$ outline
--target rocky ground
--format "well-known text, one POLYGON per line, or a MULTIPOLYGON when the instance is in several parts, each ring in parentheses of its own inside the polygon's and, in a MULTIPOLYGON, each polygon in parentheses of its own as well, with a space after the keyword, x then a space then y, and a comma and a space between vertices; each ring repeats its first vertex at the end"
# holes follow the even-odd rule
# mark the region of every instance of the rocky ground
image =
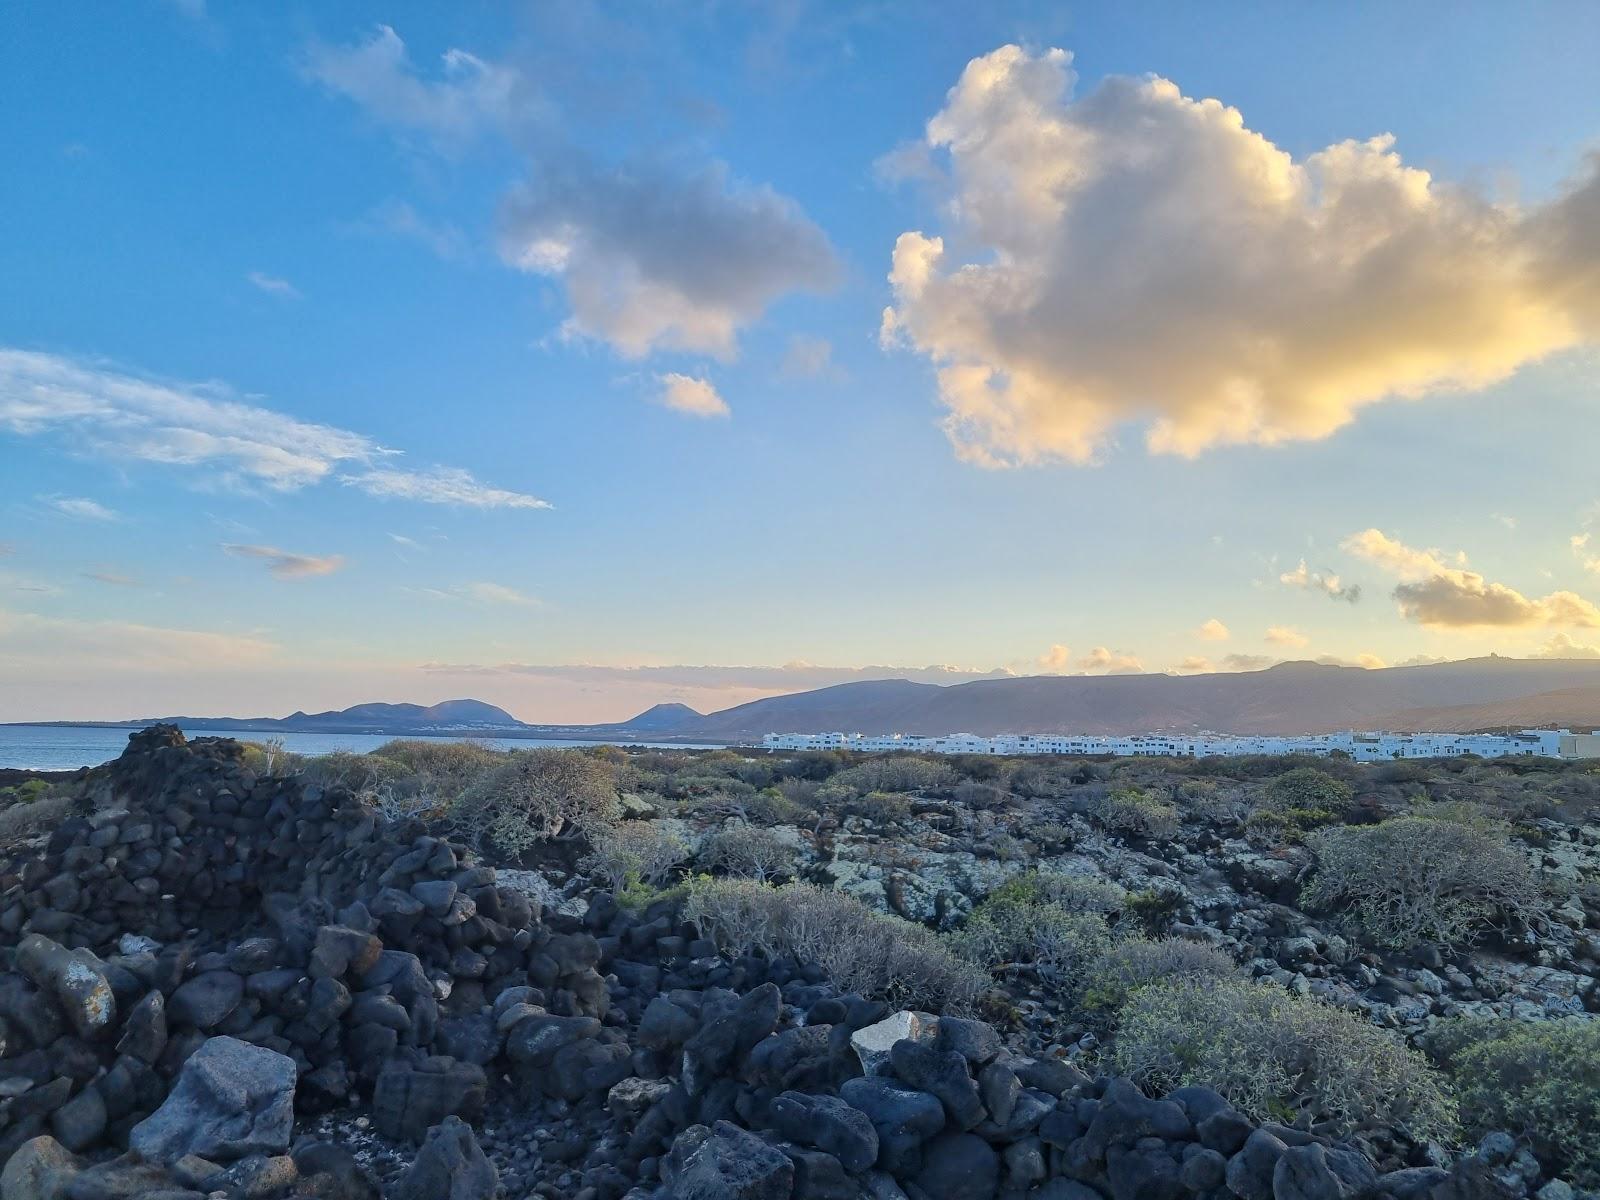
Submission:
MULTIPOLYGON (((627 909, 576 881, 537 902, 545 881, 503 876, 416 822, 389 823, 354 795, 298 778, 255 777, 232 741, 185 742, 175 728, 138 733, 120 761, 78 783, 78 812, 0 867, 0 1200, 229 1197, 572 1198, 576 1200, 1097 1200, 1309 1200, 1573 1196, 1506 1133, 1455 1156, 1396 1129, 1365 1129, 1347 1140, 1249 1119, 1210 1088, 1181 1088, 1158 1100, 1073 1062, 1073 1019, 1036 986, 1033 1017, 1006 1031, 964 1016, 906 1012, 838 989, 811 963, 720 955, 668 898, 627 909)), ((1595 947, 1583 910, 1539 942, 1453 960, 1391 962, 1359 950, 1273 898, 1301 872, 1300 854, 1190 829, 1160 845, 1108 836, 1082 814, 1053 808, 1006 818, 999 833, 1051 821, 1050 861, 1134 885, 1175 889, 1171 929, 1222 946, 1256 972, 1364 1009, 1400 1029, 1466 1005, 1595 1009, 1595 947)), ((963 816, 935 806, 892 834, 858 818, 790 834, 805 871, 909 916, 949 921, 1020 866, 1018 858, 974 849, 963 816)), ((1591 835, 1551 830, 1552 858, 1580 869, 1597 851, 1591 835)))

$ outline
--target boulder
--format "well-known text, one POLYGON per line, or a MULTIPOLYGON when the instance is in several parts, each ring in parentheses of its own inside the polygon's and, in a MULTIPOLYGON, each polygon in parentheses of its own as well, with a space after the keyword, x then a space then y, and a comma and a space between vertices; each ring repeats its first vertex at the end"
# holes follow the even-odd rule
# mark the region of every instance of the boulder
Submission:
POLYGON ((678 1136, 660 1167, 672 1200, 789 1200, 794 1186, 795 1166, 788 1156, 750 1132, 723 1120, 710 1127, 693 1125, 678 1136))
POLYGON ((497 1170, 484 1154, 470 1126, 452 1114, 429 1130, 414 1160, 388 1192, 392 1200, 494 1200, 499 1183, 497 1170))
POLYGON ((856 1030, 851 1036, 851 1046, 859 1059, 864 1075, 880 1074, 887 1070, 890 1051, 896 1042, 908 1039, 915 1042, 931 1042, 937 1037, 939 1018, 927 1013, 901 1010, 880 1021, 856 1030))
POLYGON ((81 1165, 75 1156, 50 1136, 39 1136, 25 1143, 11 1155, 0 1175, 0 1197, 4 1200, 57 1200, 64 1195, 66 1186, 81 1169, 81 1165))
POLYGON ((922 1167, 911 1180, 931 1200, 993 1200, 999 1184, 999 1158, 994 1149, 979 1137, 969 1133, 946 1133, 932 1140, 924 1149, 922 1167))
POLYGON ((442 1122, 446 1116, 455 1115, 474 1121, 481 1115, 486 1100, 487 1078, 482 1067, 443 1056, 436 1056, 413 1062, 398 1058, 389 1060, 378 1075, 373 1097, 373 1118, 375 1127, 387 1137, 421 1141, 431 1127, 442 1122))
POLYGON ((924 1142, 939 1132, 945 1124, 944 1108, 937 1098, 926 1093, 898 1086, 891 1080, 877 1075, 848 1080, 840 1087, 840 1095, 846 1102, 866 1115, 876 1130, 879 1140, 879 1165, 891 1174, 904 1176, 913 1173, 921 1166, 921 1148, 924 1142))
POLYGON ((915 1089, 929 1093, 939 1099, 953 1125, 960 1130, 968 1130, 980 1123, 987 1114, 981 1102, 976 1084, 967 1072, 967 1060, 957 1051, 938 1051, 928 1044, 902 1039, 891 1048, 890 1061, 894 1074, 915 1089))
POLYGON ((879 1150, 878 1134, 868 1115, 838 1097, 789 1091, 781 1094, 773 1102, 771 1110, 775 1128, 785 1137, 804 1146, 811 1146, 835 1157, 848 1171, 863 1172, 877 1161, 879 1150))
POLYGON ((224 1164, 253 1153, 280 1154, 287 1149, 292 1128, 296 1072, 295 1061, 274 1051, 224 1036, 209 1039, 185 1062, 175 1086, 159 1109, 131 1129, 129 1147, 148 1161, 169 1163, 191 1153, 224 1164))
POLYGON ((40 989, 54 996, 79 1038, 92 1040, 102 1036, 116 1023, 116 998, 105 974, 105 964, 87 950, 71 950, 37 933, 31 933, 16 948, 16 968, 40 989))

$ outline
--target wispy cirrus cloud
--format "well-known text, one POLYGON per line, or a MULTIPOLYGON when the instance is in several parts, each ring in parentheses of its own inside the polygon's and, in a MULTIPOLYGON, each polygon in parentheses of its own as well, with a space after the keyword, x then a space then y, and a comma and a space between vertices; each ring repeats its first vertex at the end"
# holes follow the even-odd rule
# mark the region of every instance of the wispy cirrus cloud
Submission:
POLYGON ((0 346, 0 432, 22 437, 54 437, 72 451, 120 463, 137 462, 195 469, 196 480, 275 492, 292 492, 334 480, 373 496, 480 509, 538 509, 550 506, 538 497, 481 483, 464 469, 443 467, 414 470, 394 465, 402 454, 363 434, 297 418, 241 398, 221 384, 170 382, 148 378, 96 362, 0 346))
POLYGON ((108 568, 103 568, 98 570, 82 572, 82 577, 93 581, 112 586, 131 588, 138 588, 144 586, 140 580, 133 576, 120 571, 108 568))
POLYGON ((1281 584, 1299 589, 1319 592, 1334 600, 1354 604, 1360 600, 1361 590, 1359 584, 1345 584, 1338 574, 1328 571, 1315 571, 1309 570, 1305 559, 1301 559, 1294 570, 1281 573, 1278 578, 1281 584))
POLYGON ((1300 648, 1309 644, 1310 638, 1293 627, 1281 626, 1271 626, 1265 631, 1264 640, 1270 644, 1294 648, 1300 648))
POLYGON ((246 277, 248 282, 258 290, 280 299, 295 300, 303 298, 301 292, 286 279, 259 271, 250 271, 246 277))
POLYGON ((323 576, 334 573, 344 566, 345 560, 341 555, 317 556, 297 553, 266 545, 224 543, 221 548, 231 556, 261 561, 274 577, 287 580, 323 576))
POLYGON ((1438 628, 1503 627, 1507 628, 1564 627, 1600 627, 1600 607, 1574 592, 1562 590, 1540 597, 1529 597, 1509 586, 1486 580, 1482 574, 1467 569, 1465 556, 1459 553, 1449 560, 1440 550, 1413 548, 1373 527, 1351 535, 1342 543, 1345 549, 1382 567, 1400 580, 1392 592, 1403 616, 1421 625, 1438 628))
POLYGON ((95 672, 183 673, 224 671, 269 662, 280 649, 264 636, 154 626, 117 620, 87 620, 12 611, 0 607, 0 674, 14 670, 19 677, 84 667, 95 672))
POLYGON ((110 523, 121 520, 120 514, 92 499, 83 497, 53 496, 39 496, 39 501, 59 514, 81 520, 110 523))

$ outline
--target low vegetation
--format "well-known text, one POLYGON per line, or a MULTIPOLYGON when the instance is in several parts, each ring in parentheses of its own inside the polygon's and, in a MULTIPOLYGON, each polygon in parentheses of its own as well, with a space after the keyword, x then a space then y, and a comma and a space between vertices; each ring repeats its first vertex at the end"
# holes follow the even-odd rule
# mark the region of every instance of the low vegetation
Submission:
POLYGON ((948 1012, 968 1012, 988 985, 987 974, 955 955, 942 938, 921 926, 877 912, 840 893, 800 882, 775 887, 751 880, 698 878, 691 882, 684 908, 685 917, 730 952, 756 951, 774 958, 786 956, 820 965, 840 987, 901 1005, 948 1012))
POLYGON ((1538 1157, 1579 1187, 1600 1188, 1600 1020, 1570 1017, 1539 1022, 1460 1020, 1451 1022, 1437 1034, 1431 1046, 1448 1066, 1454 1082, 1464 1129, 1474 1138, 1492 1130, 1506 1130, 1530 1143, 1538 1157))
POLYGON ((1343 913, 1359 932, 1378 946, 1403 950, 1421 944, 1457 947, 1489 931, 1536 923, 1548 909, 1550 896, 1528 855, 1511 843, 1506 827, 1498 822, 1431 815, 1400 816, 1374 826, 1330 828, 1307 839, 1317 858, 1316 870, 1301 900, 1309 909, 1343 913))
POLYGON ((1301 1117, 1347 1132, 1370 1124, 1401 1123, 1420 1136, 1447 1136, 1455 1129, 1454 1106, 1443 1078, 1420 1053, 1354 1015, 1270 985, 1213 978, 1189 978, 1136 988, 1123 1011, 1111 1058, 1114 1067, 1157 1093, 1192 1084, 1211 1085, 1250 1116, 1290 1123, 1301 1117))

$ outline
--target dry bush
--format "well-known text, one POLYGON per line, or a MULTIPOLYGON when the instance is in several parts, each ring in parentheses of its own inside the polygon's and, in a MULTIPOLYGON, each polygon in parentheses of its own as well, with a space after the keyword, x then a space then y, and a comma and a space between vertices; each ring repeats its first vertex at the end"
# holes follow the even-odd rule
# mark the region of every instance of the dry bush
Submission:
POLYGON ((1219 980, 1238 975, 1238 966, 1225 952, 1207 944, 1171 937, 1154 940, 1135 936, 1114 943, 1101 954, 1088 971, 1088 983, 1083 992, 1083 1002, 1087 1007, 1109 1013, 1122 1008, 1134 993, 1151 984, 1183 980, 1219 980))
POLYGON ((1174 837, 1180 829, 1180 817, 1177 809, 1140 788, 1117 788, 1093 800, 1090 805, 1091 814, 1103 825, 1114 832, 1157 839, 1174 837))
POLYGON ((613 892, 632 884, 641 883, 654 886, 663 882, 674 869, 689 858, 689 847, 675 831, 650 821, 628 821, 597 834, 589 855, 579 863, 580 869, 603 877, 613 892))
POLYGON ((760 881, 794 875, 795 851, 791 845, 766 829, 747 825, 733 825, 718 831, 705 840, 696 856, 697 864, 702 869, 760 881))
POLYGON ((1338 827, 1321 830, 1306 840, 1317 856, 1317 868, 1300 899, 1304 908, 1348 912, 1354 925, 1377 945, 1403 950, 1421 944, 1452 946, 1468 943, 1483 932, 1512 922, 1537 923, 1546 915, 1552 900, 1528 856, 1509 842, 1505 827, 1488 821, 1466 822, 1408 815, 1368 827, 1338 827))
POLYGON ((1430 1041, 1430 1047, 1442 1051, 1456 1085, 1465 1131, 1474 1138, 1492 1130, 1506 1130, 1528 1141, 1545 1169, 1583 1187, 1600 1188, 1600 1020, 1577 1016, 1534 1022, 1461 1018, 1443 1024, 1430 1041))
POLYGON ((837 773, 828 780, 830 786, 861 793, 878 792, 917 792, 951 785, 957 778, 956 772, 946 763, 930 758, 904 754, 897 754, 868 760, 837 773))
POLYGON ((615 771, 609 764, 574 750, 543 748, 509 753, 501 764, 474 778, 449 811, 459 828, 481 848, 491 845, 516 858, 541 841, 580 835, 595 837, 616 824, 620 814, 615 771))
POLYGON ((69 796, 45 797, 10 805, 0 810, 0 846, 30 839, 51 831, 71 814, 73 803, 69 796))
POLYGON ((951 945, 963 958, 990 971, 1025 964, 1035 967, 1039 973, 1067 989, 1076 990, 1083 982, 1090 966, 1111 943, 1111 933, 1103 918, 1095 914, 1070 913, 1052 905, 1003 900, 982 903, 959 929, 950 935, 951 945))
POLYGON ((967 1012, 988 985, 987 977, 954 955, 939 937, 924 927, 873 911, 845 894, 799 882, 776 888, 749 880, 698 878, 690 884, 684 916, 728 952, 757 951, 771 958, 789 956, 803 963, 816 963, 843 990, 884 999, 893 1004, 949 1012, 967 1012))
POLYGON ((1302 1119, 1346 1133, 1362 1127, 1403 1124, 1418 1138, 1447 1136, 1453 1127, 1454 1107, 1441 1078, 1421 1054, 1360 1017, 1314 999, 1298 997, 1270 984, 1208 978, 1153 984, 1135 991, 1121 1012, 1121 1025, 1110 1055, 1114 1069, 1156 1094, 1187 1085, 1212 1086, 1252 1118, 1290 1123, 1302 1119))

